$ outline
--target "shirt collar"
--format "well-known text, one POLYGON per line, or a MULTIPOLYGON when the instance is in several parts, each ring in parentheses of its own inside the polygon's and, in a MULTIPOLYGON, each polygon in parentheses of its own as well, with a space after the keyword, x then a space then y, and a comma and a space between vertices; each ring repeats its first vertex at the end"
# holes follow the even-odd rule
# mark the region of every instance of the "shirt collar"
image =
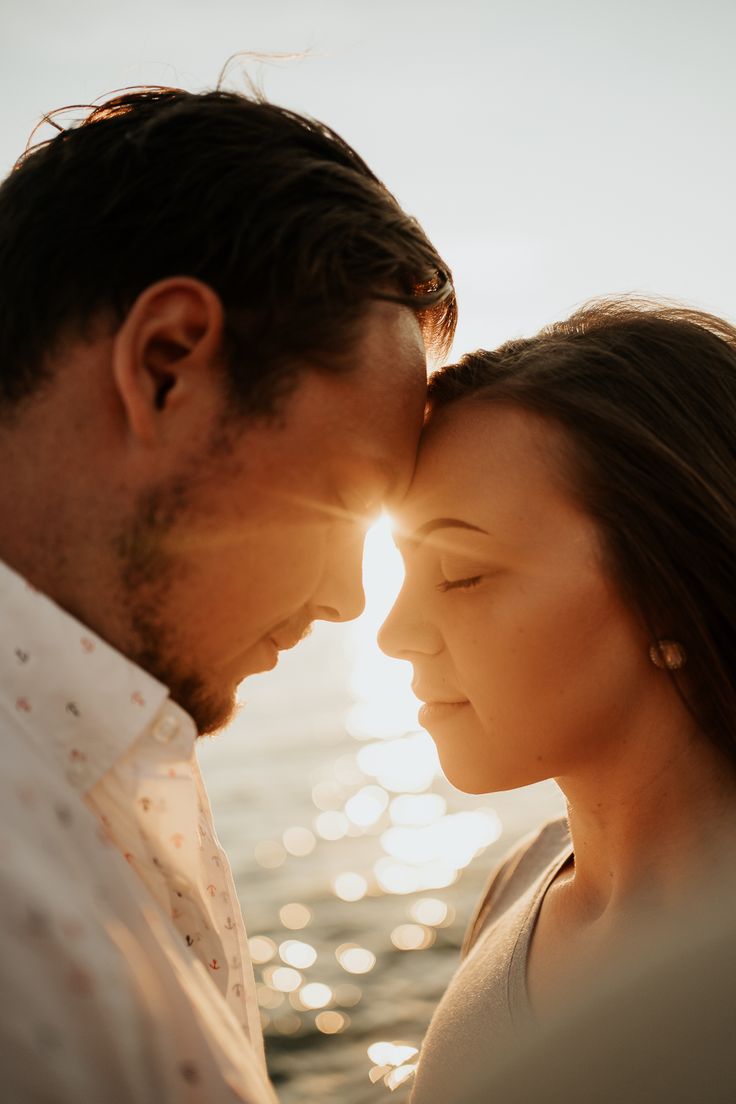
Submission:
MULTIPOLYGON (((32 586, 0 561, 0 617, 3 623, 0 647, 0 707, 15 718, 45 757, 53 757, 72 784, 83 793, 91 789, 149 726, 161 727, 161 717, 176 713, 192 748, 197 731, 190 717, 168 700, 168 688, 140 668, 32 586)), ((181 738, 176 741, 181 756, 181 738)))

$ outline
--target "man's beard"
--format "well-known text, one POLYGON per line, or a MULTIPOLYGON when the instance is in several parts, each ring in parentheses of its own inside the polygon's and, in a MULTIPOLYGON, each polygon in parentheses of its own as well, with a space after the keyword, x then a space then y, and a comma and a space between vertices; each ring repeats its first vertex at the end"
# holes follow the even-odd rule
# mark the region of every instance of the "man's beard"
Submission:
POLYGON ((219 696, 207 684, 201 672, 188 668, 178 640, 177 624, 186 613, 185 606, 176 617, 171 611, 170 600, 174 583, 183 585, 187 569, 174 552, 176 542, 172 535, 177 524, 192 513, 190 503, 190 481, 180 477, 141 496, 134 518, 114 541, 118 561, 121 590, 129 632, 126 650, 128 658, 166 686, 172 699, 192 717, 200 736, 222 728, 232 715, 236 706, 232 694, 225 687, 219 696))

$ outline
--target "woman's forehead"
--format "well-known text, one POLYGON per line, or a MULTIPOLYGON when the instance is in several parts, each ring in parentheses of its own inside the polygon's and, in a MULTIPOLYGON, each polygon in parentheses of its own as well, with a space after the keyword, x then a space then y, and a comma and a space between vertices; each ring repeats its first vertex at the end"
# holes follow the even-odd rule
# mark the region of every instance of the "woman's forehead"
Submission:
POLYGON ((454 516, 496 532, 527 531, 531 538, 541 526, 558 525, 564 516, 581 518, 580 510, 568 491, 565 478, 566 436, 554 423, 518 408, 484 401, 462 401, 436 411, 428 421, 421 439, 414 478, 407 494, 394 513, 399 529, 408 534, 435 517, 454 516))
POLYGON ((547 419, 513 406, 484 401, 462 401, 441 409, 432 415, 423 431, 410 496, 451 485, 455 488, 466 485, 487 488, 498 479, 506 485, 539 483, 545 485, 559 478, 565 443, 565 433, 547 419))

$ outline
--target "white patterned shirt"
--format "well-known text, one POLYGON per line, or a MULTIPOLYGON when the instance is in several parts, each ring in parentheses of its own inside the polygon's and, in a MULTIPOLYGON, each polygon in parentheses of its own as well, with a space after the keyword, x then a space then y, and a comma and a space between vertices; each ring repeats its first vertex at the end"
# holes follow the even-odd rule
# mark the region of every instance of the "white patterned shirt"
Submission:
POLYGON ((0 563, 0 742, 0 1080, 3 1100, 17 1104, 165 1104, 276 1103, 266 1072, 261 1028, 245 931, 228 861, 218 842, 195 753, 196 729, 190 717, 169 698, 168 690, 0 563))

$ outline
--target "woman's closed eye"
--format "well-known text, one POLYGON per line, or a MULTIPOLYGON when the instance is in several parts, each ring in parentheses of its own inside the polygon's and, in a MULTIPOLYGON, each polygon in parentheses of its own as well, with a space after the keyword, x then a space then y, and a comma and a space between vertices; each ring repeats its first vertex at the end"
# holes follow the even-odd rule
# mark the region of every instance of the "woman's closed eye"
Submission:
POLYGON ((443 580, 436 588, 444 592, 456 589, 469 589, 479 584, 483 580, 483 575, 478 575, 454 580, 443 580))

